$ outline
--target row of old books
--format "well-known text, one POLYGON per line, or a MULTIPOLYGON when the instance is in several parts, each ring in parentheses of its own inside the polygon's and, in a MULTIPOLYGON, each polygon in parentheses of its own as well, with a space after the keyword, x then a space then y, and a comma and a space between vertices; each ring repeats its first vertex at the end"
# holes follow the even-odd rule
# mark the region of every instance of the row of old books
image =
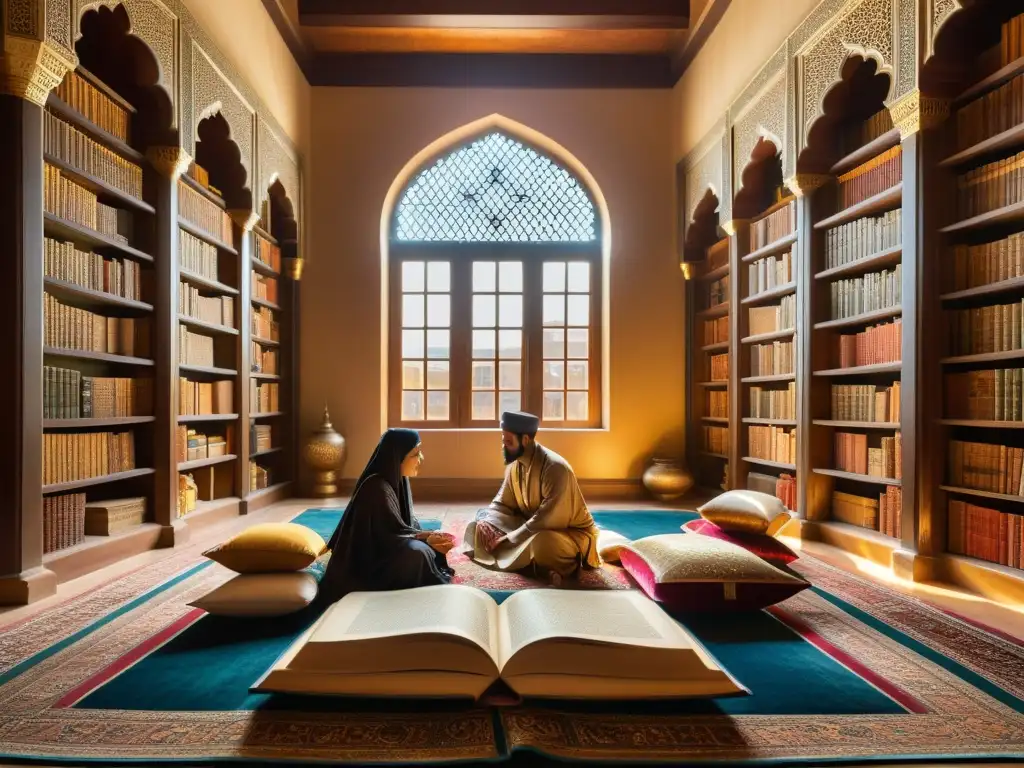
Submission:
POLYGON ((774 211, 769 215, 751 223, 749 229, 749 250, 752 252, 771 244, 794 232, 796 227, 796 206, 791 202, 785 206, 774 211))
POLYGON ((951 552, 1015 568, 1024 567, 1024 517, 1017 514, 1007 513, 952 499, 948 503, 948 548, 951 552))
POLYGON ((94 432, 90 433, 43 433, 43 485, 49 485, 77 481, 131 470, 135 468, 135 449, 133 432, 94 432))
POLYGON ((215 367, 214 338, 189 331, 187 327, 179 324, 178 359, 179 364, 206 367, 215 367))
POLYGON ((139 357, 146 357, 150 355, 149 323, 147 318, 126 318, 108 317, 64 304, 47 293, 44 297, 44 342, 46 346, 63 349, 87 351, 139 357))
POLYGON ((179 230, 179 264, 180 268, 213 281, 219 281, 218 264, 218 252, 216 247, 202 240, 183 230, 179 230))
POLYGON ((868 435, 861 433, 836 432, 834 436, 834 468, 841 471, 881 478, 898 479, 902 478, 902 437, 899 431, 893 437, 881 436, 879 446, 871 448, 868 444, 868 435))
POLYGON ((179 197, 179 215, 194 226, 210 234, 227 244, 231 243, 233 239, 232 221, 229 215, 220 207, 184 182, 180 180, 178 185, 179 197))
POLYGON ((249 481, 250 491, 255 491, 267 488, 270 484, 270 477, 269 470, 261 466, 255 461, 250 461, 249 468, 249 481))
POLYGON ((893 269, 869 273, 853 278, 833 281, 830 286, 831 304, 831 319, 835 320, 853 317, 866 313, 900 306, 902 299, 902 265, 898 264, 893 269))
MULTIPOLYGON (((270 374, 278 374, 278 351, 274 349, 264 349, 257 341, 251 341, 252 372, 270 374)), ((569 362, 569 386, 586 386, 586 374, 584 368, 583 382, 573 382, 573 371, 578 368, 580 364, 569 362)))
POLYGON ((753 336, 777 332, 794 328, 796 320, 796 297, 792 295, 781 297, 780 304, 762 307, 752 307, 748 309, 749 334, 753 336))
POLYGON ((752 345, 750 350, 751 358, 750 376, 759 376, 784 375, 794 373, 795 360, 794 355, 794 345, 792 341, 781 341, 777 340, 770 343, 752 345))
POLYGON ((75 71, 70 70, 55 90, 55 95, 95 125, 123 142, 128 143, 130 130, 130 112, 75 71))
POLYGON ((49 112, 44 112, 44 152, 61 160, 78 170, 99 179, 114 188, 131 197, 141 200, 143 193, 143 177, 141 167, 127 160, 94 140, 83 132, 49 112))
POLYGON ((877 139, 888 132, 894 127, 889 109, 884 108, 864 120, 850 121, 844 128, 841 135, 843 154, 849 154, 877 139))
POLYGON ((92 290, 137 301, 142 299, 142 268, 134 261, 109 258, 97 253, 78 250, 74 243, 58 241, 47 237, 44 241, 44 275, 92 290))
POLYGON ((951 290, 958 291, 987 285, 1024 276, 1024 232, 1017 232, 997 241, 973 245, 960 244, 953 248, 953 282, 951 290))
POLYGON ((273 448, 272 433, 272 429, 271 425, 254 424, 250 428, 250 441, 249 450, 253 453, 267 451, 273 448))
POLYGON ((707 295, 708 299, 707 308, 713 308, 729 301, 729 295, 730 279, 727 274, 726 276, 710 283, 707 288, 707 295))
MULTIPOLYGON (((709 320, 705 320, 703 325, 704 329, 704 345, 710 345, 727 342, 729 338, 729 319, 727 316, 709 320)), ((267 308, 260 308, 268 312, 272 311, 267 308)))
POLYGON ((703 426, 704 440, 704 450, 709 453, 723 455, 728 455, 730 442, 729 439, 729 430, 727 427, 703 426))
POLYGON ((43 539, 44 553, 54 552, 80 543, 85 539, 86 494, 76 493, 43 497, 43 539))
POLYGON ((749 472, 747 478, 747 488, 756 491, 775 496, 791 511, 796 509, 797 502, 796 498, 797 488, 794 475, 784 472, 777 476, 758 472, 749 472))
POLYGON ((1022 383, 1024 379, 1024 370, 1018 369, 994 369, 947 374, 945 381, 946 413, 948 418, 993 421, 1024 421, 1024 409, 1022 405, 1022 383))
POLYGON ((785 464, 796 464, 797 430, 773 426, 749 426, 748 431, 748 455, 753 458, 785 464))
POLYGON ((727 390, 708 390, 706 393, 706 416, 713 418, 728 418, 729 412, 729 399, 727 390))
POLYGON ((873 384, 839 385, 831 385, 831 419, 838 421, 846 421, 888 423, 899 423, 901 419, 900 399, 901 391, 901 382, 897 381, 890 386, 882 387, 873 384))
POLYGON ((749 395, 750 399, 750 411, 749 416, 752 418, 767 419, 792 420, 796 418, 796 385, 791 381, 785 389, 768 389, 757 386, 750 387, 749 395))
POLYGON ((846 265, 898 246, 902 241, 902 209, 898 208, 876 216, 865 217, 827 230, 825 246, 825 269, 831 269, 846 265))
POLYGON ((193 381, 180 376, 178 389, 179 395, 179 415, 185 416, 208 415, 226 415, 234 413, 234 396, 233 392, 234 382, 230 380, 222 380, 211 382, 193 381))
POLYGON ((902 147, 897 145, 846 173, 838 176, 839 208, 841 210, 864 201, 893 187, 902 181, 902 147))
POLYGON ((957 112, 957 129, 958 145, 960 149, 966 149, 1016 126, 1024 121, 1024 77, 1018 76, 1007 83, 962 107, 957 112))
POLYGON ((251 283, 252 297, 264 300, 273 303, 277 303, 278 299, 278 284, 276 279, 255 273, 251 273, 251 283))
POLYGON ((151 415, 153 411, 153 381, 148 378, 117 378, 88 376, 77 370, 44 365, 43 372, 43 416, 47 419, 110 418, 151 415))
POLYGON ((832 502, 831 507, 833 519, 844 523, 878 531, 888 536, 899 539, 902 535, 902 489, 896 486, 888 486, 877 499, 836 491, 832 492, 832 502))
POLYGON ((710 376, 709 381, 728 381, 729 377, 729 354, 718 354, 712 355, 708 358, 709 364, 709 372, 710 376))
POLYGON ((64 176, 58 168, 47 164, 44 168, 44 210, 48 213, 100 233, 124 243, 128 243, 128 237, 122 232, 127 214, 117 209, 98 202, 97 196, 92 192, 64 176))
POLYGON ((1019 15, 1002 24, 1000 41, 1001 66, 1006 66, 1024 56, 1024 15, 1019 15))
POLYGON ((272 269, 279 272, 281 268, 281 252, 280 247, 274 244, 257 234, 255 245, 255 258, 272 269))
POLYGON ((1024 152, 1020 152, 1012 156, 983 165, 957 177, 957 201, 959 214, 963 218, 969 218, 1012 205, 1024 201, 1024 152))
POLYGON ((782 254, 759 259, 753 263, 748 265, 748 293, 752 296, 794 282, 792 252, 787 252, 782 254))
POLYGON ((898 539, 902 539, 902 488, 897 486, 889 486, 879 495, 879 531, 885 535, 898 539))
POLYGON ((179 305, 178 310, 180 314, 205 322, 230 328, 234 328, 234 298, 230 296, 205 296, 201 294, 199 289, 183 282, 179 286, 179 305))
POLYGON ((1022 349, 1024 314, 1024 299, 1010 304, 998 304, 948 312, 951 337, 951 349, 954 355, 982 354, 1022 349))
POLYGON ((187 171, 187 175, 201 186, 219 196, 220 196, 220 191, 210 185, 210 181, 209 174, 207 170, 193 161, 191 162, 187 171))
POLYGON ((176 463, 182 463, 228 455, 231 451, 231 444, 230 437, 231 427, 229 426, 225 435, 208 435, 194 428, 190 428, 185 425, 179 425, 176 434, 176 463))
POLYGON ((1024 449, 1003 445, 953 440, 949 442, 948 478, 950 484, 959 487, 1018 496, 1024 496, 1024 449))
POLYGON ((85 534, 92 536, 112 536, 142 524, 146 517, 147 501, 145 497, 131 497, 98 501, 93 501, 85 503, 85 534))
POLYGON ((838 339, 838 368, 846 368, 897 362, 902 360, 902 319, 897 319, 892 322, 874 325, 858 333, 840 335, 838 339))
POLYGON ((250 379, 250 412, 255 413, 275 413, 280 411, 279 392, 279 383, 261 383, 254 379, 250 379))

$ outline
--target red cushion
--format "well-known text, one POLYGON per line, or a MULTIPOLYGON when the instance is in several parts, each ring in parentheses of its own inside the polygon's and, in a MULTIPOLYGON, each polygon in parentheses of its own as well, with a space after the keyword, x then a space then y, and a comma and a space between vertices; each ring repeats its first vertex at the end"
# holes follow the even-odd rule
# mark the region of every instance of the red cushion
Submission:
POLYGON ((632 576, 647 595, 670 611, 708 613, 733 613, 759 610, 783 601, 809 587, 808 583, 796 580, 786 583, 740 582, 730 582, 726 579, 664 583, 657 583, 653 571, 644 559, 632 551, 624 548, 620 554, 622 567, 632 576))
POLYGON ((686 532, 704 535, 732 543, 742 547, 774 565, 785 565, 798 559, 798 555, 780 541, 773 536, 725 531, 710 521, 699 518, 686 523, 681 527, 686 532))

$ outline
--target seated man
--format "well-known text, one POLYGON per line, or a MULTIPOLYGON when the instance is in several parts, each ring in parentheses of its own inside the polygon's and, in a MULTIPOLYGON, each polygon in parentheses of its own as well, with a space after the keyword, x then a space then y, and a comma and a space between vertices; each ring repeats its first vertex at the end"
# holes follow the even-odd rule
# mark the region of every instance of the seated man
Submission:
POLYGON ((584 500, 572 468, 562 457, 535 441, 540 419, 528 413, 506 412, 500 417, 506 470, 501 488, 489 507, 478 511, 476 519, 467 528, 462 551, 484 566, 501 570, 516 571, 533 565, 536 570, 548 577, 553 586, 560 586, 563 578, 575 574, 581 566, 591 568, 601 565, 597 544, 598 530, 584 500))

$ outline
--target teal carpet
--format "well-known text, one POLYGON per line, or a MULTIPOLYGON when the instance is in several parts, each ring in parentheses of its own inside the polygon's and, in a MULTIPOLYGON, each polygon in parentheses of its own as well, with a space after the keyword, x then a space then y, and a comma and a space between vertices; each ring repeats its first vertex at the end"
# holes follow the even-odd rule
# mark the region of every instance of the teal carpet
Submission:
MULTIPOLYGON (((249 694, 248 689, 316 616, 308 611, 281 619, 228 619, 207 615, 163 646, 80 701, 75 707, 149 711, 290 709, 310 711, 356 709, 360 710, 422 708, 423 704, 249 694)), ((734 616, 676 616, 738 680, 751 689, 751 696, 707 701, 630 705, 630 711, 743 714, 898 714, 904 711, 899 705, 764 612, 734 616)), ((679 531, 680 524, 696 516, 686 512, 595 512, 596 522, 631 538, 679 531)), ((308 510, 295 519, 329 538, 341 513, 341 509, 308 510)), ((597 711, 614 705, 571 703, 579 711, 597 711)), ((493 590, 492 595, 499 603, 512 593, 493 590)), ((430 703, 431 708, 466 706, 460 703, 430 703)), ((425 528, 438 529, 438 521, 423 521, 425 528)), ((569 703, 558 702, 551 704, 565 710, 569 703)))

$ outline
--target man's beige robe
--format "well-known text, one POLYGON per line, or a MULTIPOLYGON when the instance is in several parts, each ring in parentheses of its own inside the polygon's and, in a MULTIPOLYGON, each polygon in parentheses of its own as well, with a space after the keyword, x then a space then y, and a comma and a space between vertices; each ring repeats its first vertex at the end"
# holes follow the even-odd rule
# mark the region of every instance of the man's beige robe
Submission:
POLYGON ((501 570, 519 570, 534 563, 540 567, 559 571, 566 575, 578 566, 596 567, 601 564, 597 543, 598 530, 584 500, 573 470, 563 457, 536 443, 534 449, 507 466, 501 488, 489 507, 478 511, 476 519, 467 528, 462 549, 481 565, 501 570), (490 553, 476 542, 476 522, 486 521, 506 533, 507 543, 490 553))

